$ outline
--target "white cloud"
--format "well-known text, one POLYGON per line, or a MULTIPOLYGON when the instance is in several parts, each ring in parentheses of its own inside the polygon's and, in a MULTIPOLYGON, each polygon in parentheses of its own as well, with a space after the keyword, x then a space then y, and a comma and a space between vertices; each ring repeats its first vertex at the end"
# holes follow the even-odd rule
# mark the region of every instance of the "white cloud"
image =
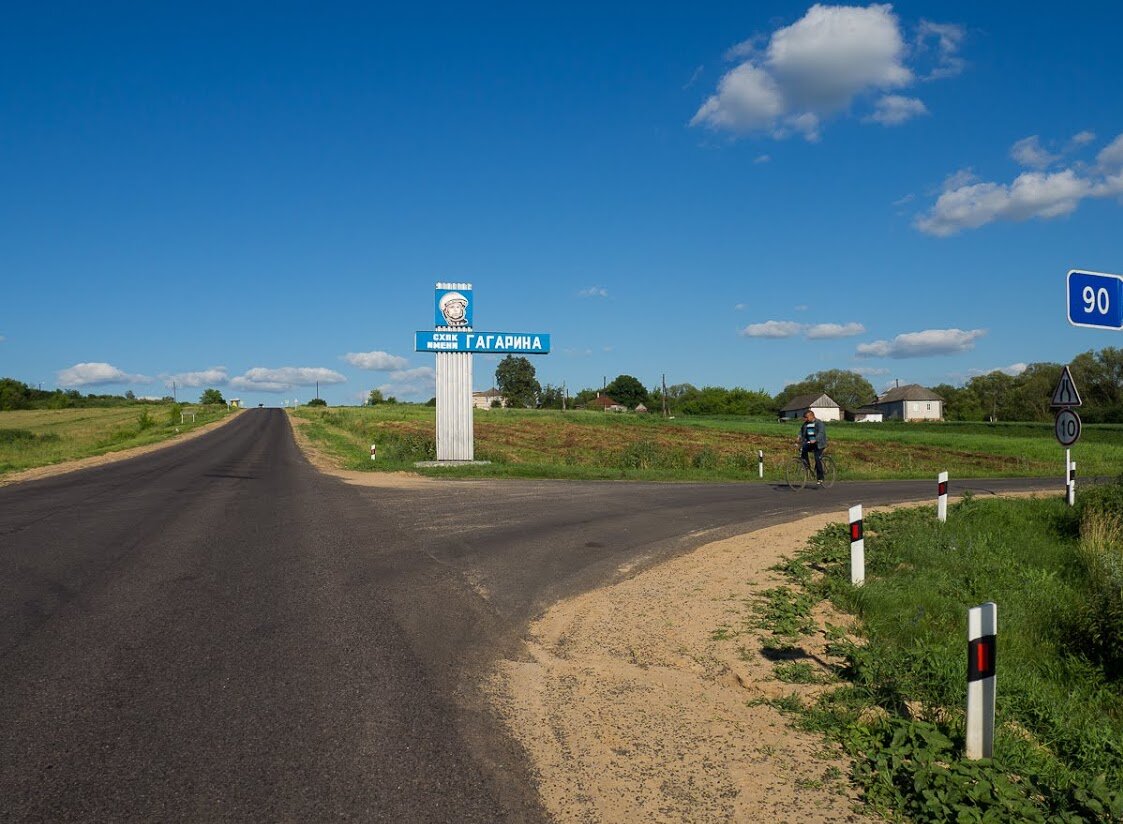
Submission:
POLYGON ((875 105, 875 111, 864 120, 877 122, 887 126, 900 125, 912 118, 921 115, 928 114, 928 109, 920 99, 898 95, 883 95, 875 105))
POLYGON ((402 370, 409 364, 405 357, 395 356, 383 351, 371 351, 367 352, 348 353, 342 358, 352 365, 365 370, 379 371, 402 370))
POLYGON ((762 154, 753 159, 753 164, 762 164, 767 163, 771 161, 771 156, 767 154, 762 154))
POLYGON ((763 323, 753 324, 747 326, 739 332, 742 336, 749 337, 771 338, 773 339, 794 337, 802 333, 804 325, 793 321, 778 321, 770 320, 763 323))
POLYGON ((1089 130, 1084 130, 1072 136, 1069 142, 1070 146, 1075 147, 1083 146, 1094 141, 1096 136, 1095 133, 1089 130))
POLYGON ((1020 362, 1003 367, 998 367, 990 369, 974 369, 968 370, 967 375, 972 377, 986 375, 996 372, 1000 372, 1010 376, 1016 376, 1021 374, 1028 368, 1028 364, 1020 362))
POLYGON ((882 340, 857 345, 856 355, 863 358, 874 357, 887 357, 896 359, 955 354, 973 349, 976 341, 986 334, 986 330, 979 329, 967 331, 956 329, 933 329, 897 335, 893 340, 882 340))
POLYGON ((807 326, 804 331, 807 339, 811 340, 820 339, 835 339, 855 336, 863 333, 867 330, 862 323, 851 322, 846 324, 824 323, 807 326))
POLYGON ((597 286, 592 286, 587 288, 583 289, 578 292, 578 297, 608 297, 608 292, 606 288, 597 286))
POLYGON ((738 311, 742 311, 747 308, 747 304, 743 303, 739 303, 734 305, 734 310, 738 311))
MULTIPOLYGON (((908 51, 898 20, 889 4, 864 7, 814 5, 796 22, 773 32, 769 38, 756 38, 739 43, 727 53, 727 58, 743 60, 720 79, 714 94, 705 100, 690 121, 690 125, 737 133, 766 132, 778 139, 797 133, 812 141, 819 140, 822 119, 847 109, 856 98, 870 93, 904 88, 914 82, 915 74, 904 62, 908 51)), ((925 40, 938 37, 939 68, 945 77, 962 68, 962 61, 955 54, 962 39, 962 29, 952 25, 923 23, 925 40)), ((882 100, 869 120, 893 126, 927 110, 919 99, 890 95, 882 100)))
POLYGON ((69 387, 91 385, 118 384, 145 384, 153 382, 153 378, 138 374, 130 374, 110 364, 102 362, 77 363, 76 365, 57 372, 58 385, 69 387))
POLYGON ((1042 146, 1038 135, 1033 135, 1014 142, 1009 155, 1020 165, 1037 170, 1044 169, 1059 160, 1061 156, 1049 152, 1042 146))
POLYGON ((1120 134, 1107 146, 1098 153, 1097 158, 1100 169, 1109 172, 1123 170, 1123 134, 1120 134))
POLYGON ((752 324, 741 330, 740 334, 745 337, 768 338, 787 338, 803 335, 809 340, 845 338, 861 334, 866 331, 862 324, 853 322, 844 324, 831 323, 807 324, 791 321, 775 321, 771 320, 763 323, 752 324))
POLYGON ((802 312, 807 311, 810 307, 807 305, 801 304, 793 307, 793 311, 802 312))
POLYGON ((228 380, 227 368, 220 366, 198 371, 186 372, 171 374, 164 374, 160 376, 166 387, 171 388, 174 383, 177 387, 194 388, 208 386, 225 385, 228 380))
POLYGON ((1093 185, 1089 180, 1079 177, 1071 168, 1055 173, 1035 172, 1023 173, 1009 185, 990 182, 975 183, 943 192, 929 212, 916 218, 915 225, 922 232, 944 238, 967 228, 976 228, 998 220, 1023 221, 1034 217, 1049 218, 1068 214, 1075 210, 1080 200, 1095 194, 1093 185))
POLYGON ((883 376, 891 373, 890 369, 882 367, 860 367, 849 370, 863 376, 870 377, 883 376))
POLYGON ((318 382, 324 384, 334 384, 346 382, 346 378, 338 372, 322 367, 283 367, 274 369, 258 367, 248 370, 243 375, 230 378, 229 383, 231 388, 242 391, 283 392, 297 386, 312 386, 318 382))
POLYGON ((962 72, 966 63, 958 53, 966 34, 964 27, 954 24, 943 24, 922 20, 917 29, 916 46, 918 52, 927 52, 929 40, 936 39, 936 64, 923 79, 932 80, 956 76, 962 72))
POLYGON ((436 373, 433 367, 418 367, 406 370, 398 370, 390 373, 387 382, 377 387, 385 396, 391 396, 402 399, 417 398, 427 400, 435 395, 435 385, 436 373))
POLYGON ((893 201, 892 205, 898 207, 906 205, 912 202, 915 198, 915 194, 910 193, 903 196, 897 200, 893 201))
MULTIPOLYGON (((945 238, 965 229, 977 228, 998 220, 1023 221, 1032 218, 1048 219, 1071 214, 1083 199, 1123 196, 1123 133, 1098 153, 1094 170, 1079 161, 1070 167, 1050 172, 1039 170, 1022 173, 1010 183, 982 182, 969 170, 957 172, 946 180, 941 193, 931 208, 915 218, 914 225, 919 231, 945 238)), ((1061 158, 1043 149, 1036 135, 1016 142, 1010 153, 1022 165, 1038 166, 1052 164, 1061 158)), ((1069 142, 1073 146, 1085 145, 1091 132, 1081 132, 1069 142)))

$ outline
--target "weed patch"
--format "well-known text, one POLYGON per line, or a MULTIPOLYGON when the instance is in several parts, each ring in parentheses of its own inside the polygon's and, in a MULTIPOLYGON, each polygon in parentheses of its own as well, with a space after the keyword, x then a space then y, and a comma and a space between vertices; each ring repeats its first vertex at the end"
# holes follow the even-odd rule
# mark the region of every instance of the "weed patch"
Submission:
POLYGON ((819 531, 797 557, 779 567, 790 584, 767 592, 754 611, 760 625, 772 629, 776 678, 797 684, 821 674, 805 662, 784 659, 780 651, 813 630, 811 607, 822 598, 861 618, 859 644, 838 627, 827 628, 831 654, 843 658, 842 683, 806 706, 791 698, 772 702, 793 715, 801 727, 819 731, 841 744, 854 760, 854 777, 869 804, 887 816, 920 821, 1123 821, 1123 691, 1112 641, 1119 638, 1112 598, 1121 591, 1116 574, 1123 530, 1123 491, 1107 490, 1075 515, 1059 501, 1009 501, 968 499, 952 507, 947 524, 936 523, 929 506, 866 516, 866 584, 858 589, 849 584, 848 537, 842 524, 819 531), (995 759, 976 761, 964 760, 966 659, 965 610, 988 599, 999 604, 999 673, 995 759), (1089 640, 1093 622, 1099 635, 1089 640))

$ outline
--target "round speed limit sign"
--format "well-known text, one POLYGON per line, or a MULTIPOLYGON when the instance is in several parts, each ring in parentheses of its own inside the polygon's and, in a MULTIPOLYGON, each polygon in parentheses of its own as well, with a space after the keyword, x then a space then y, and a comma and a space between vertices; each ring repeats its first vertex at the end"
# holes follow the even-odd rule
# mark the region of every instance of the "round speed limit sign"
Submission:
POLYGON ((1061 446, 1070 447, 1079 439, 1081 432, 1081 421, 1076 412, 1070 409, 1063 409, 1055 415, 1055 435, 1061 446))

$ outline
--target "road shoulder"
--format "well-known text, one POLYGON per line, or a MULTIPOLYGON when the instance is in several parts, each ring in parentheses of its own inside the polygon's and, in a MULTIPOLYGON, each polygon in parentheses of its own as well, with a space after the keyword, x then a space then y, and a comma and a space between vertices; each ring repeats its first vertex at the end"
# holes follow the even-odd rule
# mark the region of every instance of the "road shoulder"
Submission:
POLYGON ((201 436, 228 423, 238 417, 241 412, 233 412, 214 422, 197 427, 186 432, 156 443, 123 449, 78 459, 19 471, 0 477, 0 487, 57 476, 93 467, 103 466, 161 450, 201 436))

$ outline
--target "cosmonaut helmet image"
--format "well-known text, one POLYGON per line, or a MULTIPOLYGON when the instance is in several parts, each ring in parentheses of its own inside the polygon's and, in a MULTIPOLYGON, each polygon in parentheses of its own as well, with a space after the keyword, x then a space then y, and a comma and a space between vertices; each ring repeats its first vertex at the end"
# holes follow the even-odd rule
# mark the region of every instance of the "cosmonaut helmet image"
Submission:
POLYGON ((464 295, 458 292, 453 291, 443 294, 437 304, 447 326, 466 326, 468 322, 466 317, 468 300, 464 295))

